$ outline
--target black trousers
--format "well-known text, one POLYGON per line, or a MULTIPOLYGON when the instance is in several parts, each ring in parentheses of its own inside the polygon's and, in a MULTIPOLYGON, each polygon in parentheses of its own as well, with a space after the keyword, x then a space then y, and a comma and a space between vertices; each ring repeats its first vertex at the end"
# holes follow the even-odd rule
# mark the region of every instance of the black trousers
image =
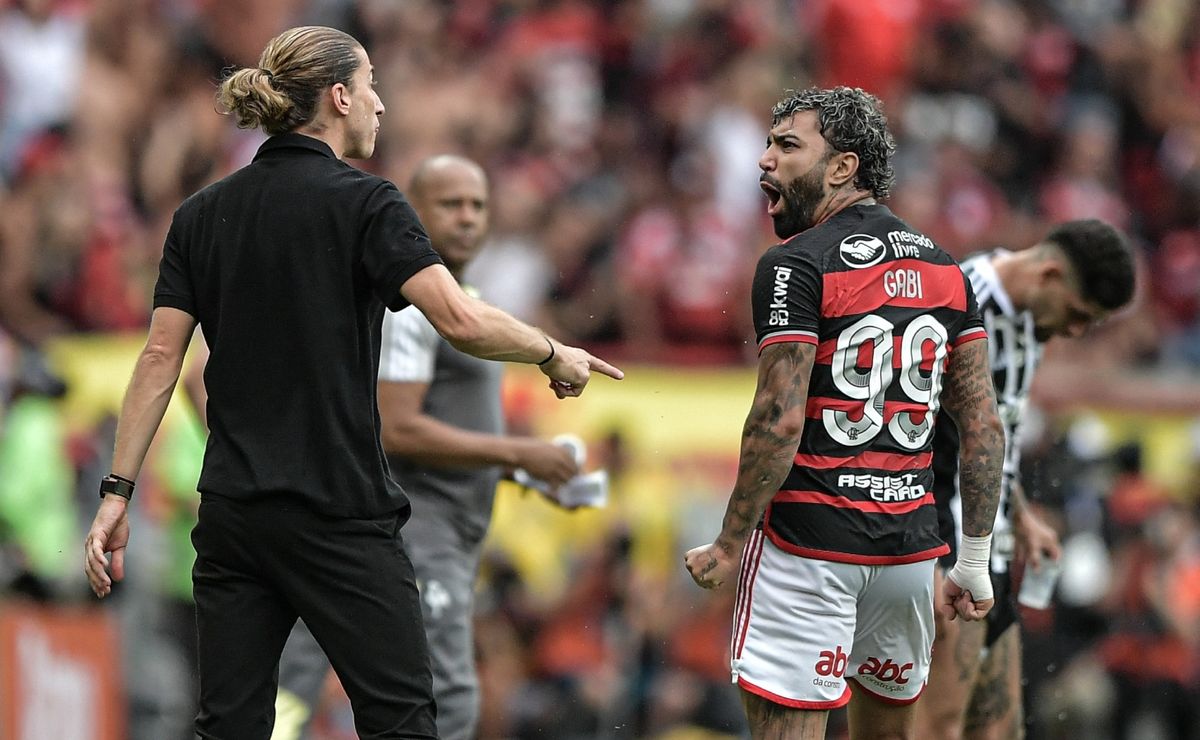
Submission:
POLYGON ((201 699, 196 724, 197 736, 206 740, 269 740, 273 726, 279 656, 296 618, 304 620, 327 655, 351 701, 358 735, 365 739, 437 737, 430 665, 414 572, 399 535, 402 518, 395 513, 372 519, 332 518, 277 501, 247 503, 206 495, 202 501, 192 539, 197 555, 193 576, 197 620, 201 699))

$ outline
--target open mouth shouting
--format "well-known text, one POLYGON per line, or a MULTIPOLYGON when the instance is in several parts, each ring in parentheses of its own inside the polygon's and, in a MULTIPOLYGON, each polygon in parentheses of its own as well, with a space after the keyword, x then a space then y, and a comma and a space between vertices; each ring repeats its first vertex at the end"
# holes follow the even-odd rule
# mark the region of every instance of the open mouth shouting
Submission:
POLYGON ((779 186, 771 179, 765 175, 760 178, 760 187, 767 196, 768 200, 767 214, 773 217, 779 214, 783 207, 783 201, 782 192, 779 186))

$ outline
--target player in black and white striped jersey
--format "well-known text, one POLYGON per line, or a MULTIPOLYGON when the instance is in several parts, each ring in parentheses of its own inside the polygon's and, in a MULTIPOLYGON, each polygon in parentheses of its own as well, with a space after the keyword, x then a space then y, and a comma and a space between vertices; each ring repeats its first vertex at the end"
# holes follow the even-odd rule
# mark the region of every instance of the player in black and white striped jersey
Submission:
MULTIPOLYGON (((996 604, 984 623, 939 622, 928 691, 918 706, 918 738, 1018 738, 1023 736, 1020 677, 1020 638, 1009 564, 1015 557, 1038 569, 1046 558, 1057 560, 1060 548, 1057 534, 1032 511, 1020 486, 1019 432, 1033 379, 1046 342, 1055 336, 1077 337, 1129 302, 1134 292, 1134 262, 1127 242, 1116 229, 1095 219, 1059 224, 1040 243, 1016 253, 1001 249, 971 257, 961 264, 972 285, 989 339, 989 357, 1005 439, 1001 500, 993 533, 991 571, 993 575, 996 604)), ((942 538, 951 545, 951 553, 941 559, 943 569, 954 565, 958 539, 957 494, 958 433, 950 418, 939 418, 934 444, 935 495, 942 538)))

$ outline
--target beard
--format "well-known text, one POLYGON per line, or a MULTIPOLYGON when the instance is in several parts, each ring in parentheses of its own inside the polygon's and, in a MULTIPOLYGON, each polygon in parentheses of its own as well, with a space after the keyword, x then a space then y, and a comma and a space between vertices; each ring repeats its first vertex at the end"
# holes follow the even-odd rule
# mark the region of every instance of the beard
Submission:
POLYGON ((823 178, 826 159, 815 165, 806 173, 784 186, 771 182, 779 188, 784 207, 773 218, 773 225, 776 236, 784 240, 815 226, 815 211, 826 195, 823 178))

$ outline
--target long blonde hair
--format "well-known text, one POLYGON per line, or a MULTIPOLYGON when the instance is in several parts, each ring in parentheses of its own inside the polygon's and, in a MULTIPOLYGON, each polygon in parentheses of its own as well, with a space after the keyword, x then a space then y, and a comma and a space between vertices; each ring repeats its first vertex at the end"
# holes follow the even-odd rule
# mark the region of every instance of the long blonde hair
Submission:
POLYGON ((235 115, 240 128, 261 127, 269 136, 292 131, 312 121, 316 114, 319 101, 323 91, 336 83, 351 84, 351 78, 360 65, 359 51, 362 47, 353 37, 336 29, 319 26, 307 26, 289 29, 272 39, 261 54, 257 68, 244 68, 233 72, 221 83, 217 95, 218 106, 223 112, 235 115))

